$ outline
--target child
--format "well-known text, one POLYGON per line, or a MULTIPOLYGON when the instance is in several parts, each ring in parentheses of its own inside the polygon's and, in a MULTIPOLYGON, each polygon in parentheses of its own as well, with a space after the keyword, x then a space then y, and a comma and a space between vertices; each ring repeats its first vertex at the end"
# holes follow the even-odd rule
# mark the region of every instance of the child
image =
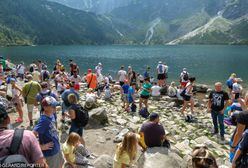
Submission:
POLYGON ((134 160, 135 160, 137 152, 137 149, 138 139, 136 134, 132 132, 128 132, 124 137, 122 143, 118 144, 117 147, 116 152, 114 158, 113 168, 126 168, 131 165, 134 160))
POLYGON ((72 132, 69 136, 65 143, 62 145, 62 149, 64 156, 65 159, 67 163, 67 166, 64 167, 72 168, 76 168, 74 167, 81 168, 82 168, 88 165, 89 161, 90 160, 86 159, 90 157, 90 155, 86 148, 81 144, 80 140, 80 136, 76 133, 74 133, 72 132))
POLYGON ((104 98, 106 99, 104 100, 110 100, 112 96, 111 91, 109 85, 106 85, 104 89, 105 94, 104 98))
POLYGON ((124 80, 124 84, 122 85, 121 92, 122 97, 123 107, 124 108, 127 110, 128 106, 128 93, 129 87, 128 80, 124 80))
POLYGON ((132 112, 136 112, 136 109, 133 107, 135 107, 135 95, 136 83, 131 83, 131 85, 128 90, 128 112, 130 110, 130 105, 134 108, 131 108, 132 110, 132 112))

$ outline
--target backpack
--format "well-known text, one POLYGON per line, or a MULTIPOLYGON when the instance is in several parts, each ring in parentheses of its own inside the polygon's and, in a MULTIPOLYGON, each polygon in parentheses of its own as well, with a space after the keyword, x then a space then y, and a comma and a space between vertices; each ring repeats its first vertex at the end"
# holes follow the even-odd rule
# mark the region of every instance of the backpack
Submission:
POLYGON ((31 65, 29 70, 31 73, 34 72, 34 67, 32 66, 31 65))
POLYGON ((150 114, 146 108, 142 107, 139 113, 142 117, 147 119, 148 118, 150 114))
POLYGON ((75 104, 70 107, 75 111, 76 115, 76 118, 72 121, 76 122, 77 126, 80 127, 84 127, 88 124, 89 118, 89 116, 88 111, 79 104, 75 104))
POLYGON ((163 74, 164 73, 163 69, 163 65, 161 65, 163 64, 159 65, 158 70, 159 74, 163 74))
POLYGON ((24 165, 26 166, 21 166, 23 168, 28 168, 31 166, 28 166, 29 164, 27 160, 23 155, 19 154, 17 154, 19 150, 20 146, 22 142, 23 137, 24 129, 15 129, 11 144, 9 148, 8 147, 9 153, 9 155, 5 156, 0 158, 0 165, 7 165, 3 167, 10 168, 15 168, 20 167, 20 165, 24 165))
POLYGON ((187 72, 185 73, 183 73, 183 79, 184 81, 188 81, 189 80, 189 76, 187 72))
POLYGON ((44 81, 48 79, 49 79, 49 75, 46 69, 43 74, 43 79, 44 81))

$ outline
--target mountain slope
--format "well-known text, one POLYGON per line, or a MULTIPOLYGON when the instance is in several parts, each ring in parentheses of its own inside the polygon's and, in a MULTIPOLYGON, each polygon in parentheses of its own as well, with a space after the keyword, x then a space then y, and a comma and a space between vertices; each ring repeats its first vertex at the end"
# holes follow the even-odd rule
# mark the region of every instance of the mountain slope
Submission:
POLYGON ((56 3, 39 0, 0 0, 0 24, 1 24, 15 32, 17 32, 26 36, 35 44, 100 44, 113 43, 116 38, 117 40, 119 35, 112 29, 112 27, 105 23, 101 17, 94 14, 85 12, 78 10, 72 9, 56 3))

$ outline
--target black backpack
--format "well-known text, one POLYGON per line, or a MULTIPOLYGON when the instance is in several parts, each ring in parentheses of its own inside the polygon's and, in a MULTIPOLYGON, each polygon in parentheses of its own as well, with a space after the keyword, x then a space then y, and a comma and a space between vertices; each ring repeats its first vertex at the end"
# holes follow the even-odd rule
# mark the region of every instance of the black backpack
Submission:
POLYGON ((43 79, 44 81, 49 79, 49 75, 47 70, 45 70, 43 74, 43 79))
POLYGON ((75 111, 76 115, 76 117, 73 121, 75 122, 78 127, 84 127, 88 124, 89 118, 89 116, 88 111, 79 104, 75 104, 70 107, 75 111))
POLYGON ((183 79, 184 81, 188 81, 189 80, 189 76, 187 72, 183 74, 183 79))
POLYGON ((22 142, 23 137, 24 129, 17 129, 14 131, 14 135, 11 144, 9 148, 7 148, 9 151, 9 155, 5 156, 0 158, 0 168, 2 164, 6 168, 29 168, 29 164, 25 157, 23 155, 19 154, 18 153, 20 146, 22 142))

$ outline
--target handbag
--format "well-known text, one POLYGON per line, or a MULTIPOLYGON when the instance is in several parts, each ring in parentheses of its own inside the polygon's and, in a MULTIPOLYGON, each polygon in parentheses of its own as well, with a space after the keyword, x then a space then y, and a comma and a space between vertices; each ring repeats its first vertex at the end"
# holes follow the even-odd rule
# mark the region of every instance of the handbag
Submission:
POLYGON ((27 103, 27 98, 32 87, 33 82, 32 84, 31 82, 29 89, 27 93, 24 97, 24 101, 26 105, 27 103))

